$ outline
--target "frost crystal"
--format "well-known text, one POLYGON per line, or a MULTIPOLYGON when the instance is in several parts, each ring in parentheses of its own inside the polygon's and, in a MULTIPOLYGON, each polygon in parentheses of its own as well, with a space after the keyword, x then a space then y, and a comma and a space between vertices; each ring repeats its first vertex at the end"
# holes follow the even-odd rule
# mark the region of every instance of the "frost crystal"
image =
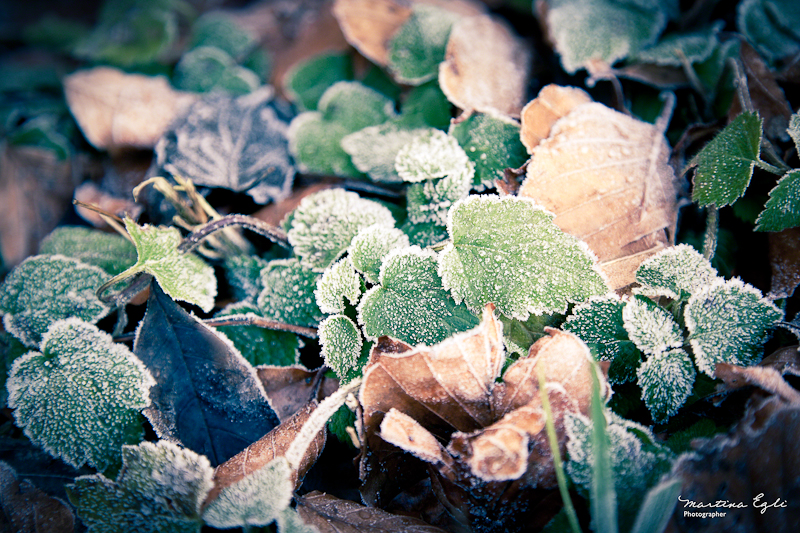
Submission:
MULTIPOLYGON (((267 365, 288 366, 299 362, 299 350, 302 345, 296 334, 290 332, 268 329, 263 327, 235 325, 236 326, 221 326, 214 328, 219 332, 225 335, 234 345, 249 363, 254 366, 267 365)), ((255 305, 248 302, 240 302, 226 306, 215 317, 252 314, 256 316, 261 316, 260 310, 255 305)))
POLYGON ((714 378, 716 364, 722 362, 744 366, 756 364, 761 358, 763 345, 769 335, 769 331, 783 316, 783 312, 761 295, 760 291, 736 278, 727 281, 719 280, 713 284, 700 290, 689 300, 684 313, 686 326, 690 334, 690 340, 698 369, 714 378))
POLYGON ((316 327, 323 316, 316 303, 314 292, 318 278, 318 274, 300 264, 298 260, 292 259, 271 261, 262 273, 262 283, 265 288, 258 297, 258 306, 265 318, 276 320, 303 327, 316 327))
POLYGON ((110 277, 102 269, 59 255, 40 255, 27 258, 11 272, 0 287, 0 313, 4 313, 4 327, 28 347, 38 347, 44 333, 52 323, 60 319, 75 317, 94 323, 106 315, 110 310, 97 298, 95 291, 110 277))
POLYGON ((587 247, 575 238, 561 231, 552 221, 553 215, 548 213, 529 200, 517 197, 473 196, 459 202, 449 211, 447 228, 452 241, 439 256, 439 271, 444 287, 450 290, 457 302, 465 301, 468 307, 476 311, 487 303, 494 303, 499 311, 509 317, 525 320, 532 313, 565 312, 569 302, 583 301, 594 295, 604 294, 608 290, 600 274, 594 269, 593 258, 587 247))
POLYGON ((696 375, 696 371, 689 355, 682 348, 658 353, 649 357, 638 369, 638 382, 642 390, 642 398, 656 423, 664 423, 675 414, 684 403, 692 391, 696 375))
POLYGON ((372 283, 378 283, 380 268, 384 257, 392 250, 410 246, 409 238, 399 229, 378 224, 361 229, 352 241, 348 251, 355 269, 362 273, 367 280, 372 283))
POLYGON ((378 224, 393 227, 395 223, 390 211, 379 203, 358 197, 358 194, 340 189, 328 189, 304 198, 300 204, 292 213, 288 238, 301 262, 317 271, 322 271, 342 255, 360 230, 373 224, 378 224))
POLYGON ((226 278, 234 293, 235 298, 239 300, 249 300, 254 301, 263 289, 261 282, 261 271, 268 265, 267 261, 255 255, 242 254, 226 257, 224 267, 226 278))
POLYGON ((449 176, 468 174, 471 181, 474 172, 474 167, 467 155, 458 143, 456 138, 438 130, 432 129, 415 137, 412 141, 401 148, 397 154, 395 162, 396 171, 404 181, 412 183, 449 176))
POLYGON ((58 228, 51 233, 41 242, 39 253, 45 255, 62 255, 79 260, 86 264, 97 266, 111 275, 119 274, 136 262, 136 251, 134 246, 127 240, 121 236, 87 228, 75 226, 67 226, 58 228))
POLYGON ((325 319, 320 325, 318 332, 322 348, 322 353, 326 365, 334 370, 342 383, 347 382, 356 368, 361 353, 362 339, 356 324, 345 315, 332 315, 325 319))
POLYGON ((647 354, 653 355, 665 352, 673 348, 679 348, 683 343, 683 338, 681 328, 667 311, 646 298, 638 296, 627 302, 622 314, 624 322, 624 327, 630 339, 636 344, 637 348, 647 354))
POLYGON ((199 533, 203 523, 200 513, 201 504, 212 487, 213 470, 205 457, 163 440, 156 443, 143 442, 135 446, 122 446, 123 467, 115 482, 100 474, 78 477, 70 487, 79 516, 88 527, 90 533, 158 533, 164 531, 180 533, 199 533))
POLYGON ((769 197, 762 212, 756 221, 756 230, 776 232, 789 228, 800 226, 800 170, 796 169, 786 173, 769 193, 769 197))
POLYGON ((346 257, 330 266, 317 281, 315 293, 316 302, 322 312, 330 314, 345 312, 345 298, 354 306, 358 303, 361 293, 362 280, 354 268, 353 263, 350 257, 346 257))
POLYGON ((416 247, 393 250, 384 260, 379 279, 381 284, 367 292, 359 305, 359 321, 364 327, 365 336, 372 340, 387 334, 412 345, 422 344, 433 345, 446 339, 454 334, 474 327, 480 322, 463 304, 457 305, 443 288, 436 266, 436 254, 416 247))
POLYGON ((446 223, 448 211, 455 203, 468 195, 472 181, 470 174, 461 173, 434 180, 426 180, 421 183, 413 183, 409 185, 406 192, 407 198, 407 207, 408 219, 415 224, 430 222, 443 227, 446 223))
POLYGON ((707 260, 693 248, 685 244, 681 244, 667 249, 644 261, 637 270, 636 279, 642 286, 635 291, 648 296, 666 296, 673 299, 685 301, 700 288, 710 284, 719 279, 716 271, 707 260))
POLYGON ((143 364, 123 344, 115 344, 110 336, 92 325, 75 318, 56 321, 42 338, 41 352, 30 352, 14 361, 7 384, 9 394, 8 403, 13 410, 16 421, 30 439, 49 453, 76 467, 88 464, 100 470, 119 462, 122 444, 137 443, 142 437, 141 417, 139 411, 150 404, 148 389, 156 383, 143 364))
POLYGON ((403 181, 395 169, 395 160, 399 151, 416 137, 429 130, 424 128, 406 129, 394 122, 388 122, 375 126, 371 126, 350 134, 343 138, 341 142, 342 148, 351 156, 352 162, 358 170, 365 173, 374 181, 381 182, 394 183, 403 181))

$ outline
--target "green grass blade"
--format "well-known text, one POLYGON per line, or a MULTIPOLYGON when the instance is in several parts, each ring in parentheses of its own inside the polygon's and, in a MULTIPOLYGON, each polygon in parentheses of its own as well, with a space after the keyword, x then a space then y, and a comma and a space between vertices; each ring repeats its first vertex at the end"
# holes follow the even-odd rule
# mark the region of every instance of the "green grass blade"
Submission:
POLYGON ((631 533, 660 533, 664 530, 676 504, 681 487, 681 480, 673 478, 663 481, 649 490, 639 510, 631 533))
POLYGON ((593 470, 590 491, 590 507, 595 533, 618 533, 616 495, 611 464, 609 439, 606 430, 606 421, 603 411, 603 402, 600 396, 600 386, 596 371, 592 373, 592 403, 591 407, 592 431, 593 470))

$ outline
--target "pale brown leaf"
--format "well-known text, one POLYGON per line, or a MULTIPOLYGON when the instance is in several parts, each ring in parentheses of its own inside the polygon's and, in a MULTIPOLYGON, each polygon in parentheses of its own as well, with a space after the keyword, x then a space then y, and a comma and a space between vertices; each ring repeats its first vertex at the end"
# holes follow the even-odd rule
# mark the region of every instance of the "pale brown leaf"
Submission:
POLYGON ((770 293, 771 298, 790 298, 800 283, 800 228, 790 228, 776 233, 769 233, 768 237, 770 266, 772 271, 770 293))
POLYGON ((284 366, 264 366, 256 367, 257 374, 270 401, 271 406, 278 416, 279 420, 284 421, 304 407, 313 399, 320 400, 338 390, 338 379, 319 376, 319 370, 309 370, 300 365, 284 366))
POLYGON ((494 112, 518 118, 524 104, 530 61, 529 47, 503 22, 494 17, 484 15, 464 18, 455 23, 449 37, 444 61, 439 66, 439 85, 449 101, 461 109, 487 113, 494 112))
POLYGON ((0 460, 0 524, 3 532, 28 533, 71 533, 74 529, 74 516, 69 506, 59 499, 50 496, 35 486, 27 479, 19 481, 13 468, 4 462, 0 460))
POLYGON ((537 97, 524 106, 521 116, 521 129, 520 133, 521 141, 529 153, 543 140, 549 137, 552 126, 561 118, 566 115, 579 105, 592 102, 591 98, 584 90, 574 87, 568 87, 551 84, 541 89, 537 97))
POLYGON ((88 141, 98 149, 113 149, 123 147, 152 148, 173 120, 180 115, 199 97, 194 94, 173 90, 166 77, 160 76, 153 77, 136 74, 128 74, 118 69, 107 67, 97 67, 92 69, 78 71, 64 78, 65 96, 71 112, 88 141))
POLYGON ((433 435, 411 417, 392 407, 382 420, 380 427, 380 437, 387 442, 404 450, 427 462, 437 464, 450 460, 445 451, 433 435))
POLYGON ((726 392, 740 388, 746 385, 754 385, 777 396, 790 405, 800 406, 800 393, 786 382, 778 370, 770 366, 759 365, 750 367, 743 367, 736 365, 724 363, 717 363, 715 370, 715 376, 723 381, 722 390, 718 385, 718 389, 726 392))

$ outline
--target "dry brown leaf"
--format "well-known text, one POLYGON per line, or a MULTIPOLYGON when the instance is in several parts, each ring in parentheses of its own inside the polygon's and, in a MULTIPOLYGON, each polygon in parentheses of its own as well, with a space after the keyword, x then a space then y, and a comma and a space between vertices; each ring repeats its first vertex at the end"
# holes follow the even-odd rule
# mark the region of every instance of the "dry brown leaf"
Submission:
POLYGON ((64 78, 65 97, 72 113, 87 140, 98 149, 113 149, 126 147, 143 148, 152 148, 173 120, 184 112, 200 96, 174 90, 165 76, 150 77, 138 74, 128 74, 118 69, 107 67, 97 67, 93 69, 78 71, 64 78))
MULTIPOLYGON (((117 197, 104 191, 93 182, 87 181, 77 187, 74 192, 74 200, 78 202, 91 205, 105 212, 121 218, 129 217, 136 220, 143 210, 141 206, 129 199, 117 197)), ((99 213, 77 204, 75 208, 80 217, 97 228, 106 228, 108 224, 99 213)))
POLYGON ((4 462, 0 460, 0 530, 18 533, 71 533, 74 529, 74 516, 69 506, 64 502, 45 493, 26 479, 19 481, 13 468, 4 462))
POLYGON ((503 22, 495 17, 483 15, 464 18, 455 23, 449 37, 444 61, 439 65, 439 83, 443 92, 451 103, 464 110, 488 113, 493 112, 518 118, 525 100, 530 60, 529 47, 503 22))
POLYGON ((404 516, 394 515, 382 510, 372 507, 366 507, 354 502, 316 491, 312 491, 304 496, 296 498, 297 504, 296 510, 305 522, 316 527, 320 533, 393 533, 397 532, 412 533, 445 533, 440 529, 415 518, 404 516))
POLYGON ((668 164, 669 148, 660 128, 615 111, 599 103, 587 103, 576 106, 553 125, 548 137, 532 149, 526 177, 518 195, 531 198, 556 215, 554 222, 563 230, 585 241, 598 258, 600 270, 605 273, 613 290, 621 290, 635 282, 635 270, 643 260, 671 244, 677 217, 677 186, 674 172, 668 164))
MULTIPOLYGON (((294 440, 297 434, 317 407, 317 402, 313 401, 261 438, 233 457, 216 467, 213 480, 215 485, 208 494, 204 503, 205 507, 218 497, 222 490, 259 470, 278 457, 284 456, 294 440)), ((326 429, 323 428, 308 448, 297 470, 292 472, 295 489, 299 487, 303 478, 319 457, 324 447, 326 439, 326 429)))
POLYGON ((520 137, 529 154, 543 140, 549 137, 552 126, 561 118, 566 115, 579 105, 592 102, 591 98, 584 90, 574 87, 568 87, 551 84, 542 88, 535 99, 526 104, 522 111, 520 137))
POLYGON ((790 405, 800 406, 800 393, 785 381, 780 371, 772 366, 764 365, 763 361, 760 365, 749 367, 743 367, 736 365, 724 363, 717 363, 715 370, 716 378, 723 380, 724 384, 717 386, 717 392, 728 392, 749 385, 754 385, 777 396, 790 405))
POLYGON ((774 232, 768 234, 770 264, 772 273, 771 277, 770 298, 790 298, 800 283, 800 228, 790 228, 779 232, 774 232))
POLYGON ((278 416, 279 420, 284 421, 296 413, 314 399, 321 400, 336 391, 339 385, 337 379, 320 376, 318 370, 309 370, 300 365, 284 366, 265 366, 256 367, 257 374, 263 385, 271 406, 278 416))
POLYGON ((291 194, 284 199, 279 201, 270 203, 253 214, 253 216, 265 222, 274 226, 279 227, 282 220, 299 205, 303 198, 310 195, 325 189, 331 188, 337 186, 333 180, 324 180, 307 186, 293 187, 291 194))

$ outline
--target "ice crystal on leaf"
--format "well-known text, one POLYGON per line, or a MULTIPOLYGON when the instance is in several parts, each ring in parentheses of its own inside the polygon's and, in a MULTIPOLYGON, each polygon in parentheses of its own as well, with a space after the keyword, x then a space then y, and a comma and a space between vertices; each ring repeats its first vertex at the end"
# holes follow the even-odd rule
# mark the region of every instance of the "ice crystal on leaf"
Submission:
POLYGON ((399 229, 377 224, 362 229, 352 241, 348 251, 355 269, 362 273, 367 280, 372 283, 378 283, 380 268, 384 257, 393 249, 408 247, 410 244, 408 236, 399 229))
POLYGON ((445 58, 445 50, 452 26, 459 16, 449 10, 423 4, 414 4, 411 15, 393 36, 389 44, 388 57, 390 69, 399 83, 418 85, 437 77, 439 65, 445 58))
POLYGON ((200 512, 202 502, 213 485, 213 471, 206 457, 163 440, 155 443, 143 442, 135 446, 122 446, 123 467, 115 482, 100 474, 78 477, 70 488, 70 495, 79 515, 87 526, 90 533, 158 533, 164 531, 179 533, 198 533, 203 524, 200 512))
POLYGON ((374 181, 392 183, 403 181, 395 169, 396 156, 401 149, 419 135, 429 131, 427 128, 418 128, 410 129, 402 127, 395 122, 387 122, 382 124, 368 127, 350 134, 343 138, 341 142, 342 148, 351 156, 352 162, 358 170, 365 173, 374 181))
POLYGON ((380 284, 367 292, 359 305, 359 321, 364 327, 364 333, 368 339, 375 339, 380 336, 388 335, 412 345, 422 344, 433 345, 446 339, 454 334, 475 327, 480 321, 462 304, 456 304, 444 288, 437 272, 436 254, 416 247, 393 250, 384 260, 379 277, 380 284))
POLYGON ((407 219, 401 227, 402 231, 408 236, 410 244, 418 246, 423 248, 437 244, 447 240, 448 236, 447 230, 445 226, 433 222, 415 223, 407 219))
POLYGON ((449 209, 459 200, 463 199, 468 195, 471 184, 471 178, 469 174, 460 173, 433 180, 426 180, 420 183, 413 183, 408 186, 406 193, 408 219, 415 224, 430 222, 440 226, 445 226, 449 209))
POLYGON ((242 254, 240 255, 232 255, 225 258, 224 267, 226 279, 234 293, 234 297, 238 300, 246 300, 255 301, 263 288, 261 284, 261 271, 267 266, 268 261, 255 255, 250 255, 242 254))
POLYGON ((263 317, 305 327, 316 327, 323 316, 317 305, 314 292, 319 274, 305 267, 296 259, 291 259, 271 261, 262 273, 262 283, 264 288, 258 298, 257 303, 263 317))
POLYGON ((138 261, 120 276, 131 276, 139 272, 145 272, 154 276, 160 287, 173 299, 195 304, 208 313, 213 307, 217 290, 216 279, 213 268, 193 253, 183 253, 177 249, 182 240, 180 232, 174 227, 159 227, 148 225, 140 226, 131 220, 126 218, 125 225, 137 249, 138 261))
POLYGON ((796 169, 789 172, 781 178, 777 184, 769 193, 769 198, 766 203, 763 211, 756 220, 756 230, 778 232, 788 228, 800 226, 800 170, 796 169))
POLYGON ((719 279, 716 271, 706 259, 692 247, 683 244, 669 248, 644 261, 637 269, 636 278, 641 285, 635 292, 649 296, 666 296, 672 299, 686 301, 693 294, 702 287, 710 284, 719 279))
POLYGON ((140 442, 142 435, 140 411, 149 405, 149 388, 156 383, 143 364, 123 344, 115 344, 109 335, 76 317, 55 322, 43 337, 40 352, 29 352, 15 361, 6 384, 9 392, 8 405, 13 408, 16 421, 30 439, 49 453, 76 467, 88 464, 101 470, 118 463, 122 445, 140 442))
POLYGON ((649 357, 638 369, 638 382, 642 389, 642 398, 656 423, 663 423, 673 416, 684 403, 692 391, 696 375, 696 371, 689 355, 683 349, 676 349, 657 353, 649 357))
POLYGON ((748 366, 756 363, 761 359, 763 345, 769 335, 769 331, 783 316, 783 312, 761 294, 757 289, 735 278, 727 281, 719 280, 695 293, 688 302, 684 314, 686 326, 690 334, 690 340, 698 369, 713 378, 716 364, 722 362, 744 366, 748 366))
POLYGON ((499 311, 507 316, 524 320, 532 313, 565 312, 569 303, 583 301, 592 296, 607 292, 606 284, 599 273, 594 269, 593 258, 587 247, 575 238, 561 231, 553 222, 553 215, 548 213, 529 200, 517 197, 477 196, 460 201, 450 210, 447 227, 451 240, 439 256, 439 272, 445 288, 450 290, 457 302, 465 302, 470 309, 477 310, 487 303, 494 303, 499 311))
POLYGON ((361 295, 362 280, 354 268, 352 259, 348 256, 330 266, 317 281, 316 288, 314 292, 317 304, 322 312, 330 314, 345 312, 345 298, 355 307, 361 295))
POLYGON ((474 172, 474 167, 464 150, 458 143, 456 138, 438 130, 432 129, 416 137, 410 142, 401 148, 396 156, 395 167, 399 175, 404 181, 413 183, 460 174, 468 173, 471 179, 474 172))
POLYGON ((796 113, 791 116, 787 132, 792 139, 796 149, 800 152, 800 113, 796 113))
MULTIPOLYGON (((252 366, 269 365, 288 366, 299 362, 299 350, 302 345, 296 334, 289 332, 269 329, 257 326, 232 325, 234 326, 219 326, 214 329, 225 335, 233 344, 252 366)), ((223 317, 233 315, 243 315, 252 314, 260 318, 261 312, 254 304, 247 302, 240 302, 226 306, 215 317, 223 317)))
POLYGON ((40 245, 39 253, 43 255, 63 255, 100 268, 111 275, 119 274, 136 262, 136 251, 134 246, 122 236, 82 227, 74 226, 65 226, 56 229, 45 238, 40 245))
POLYGON ((322 353, 326 365, 334 370, 341 381, 346 382, 355 368, 361 353, 362 342, 361 335, 355 323, 345 315, 332 315, 325 319, 320 325, 318 333, 322 347, 322 353))
POLYGON ((673 348, 679 348, 683 342, 681 328, 667 311, 646 298, 637 295, 626 304, 622 314, 625 328, 630 338, 643 353, 652 355, 662 353, 673 348))
POLYGON ((351 241, 361 229, 378 223, 393 228, 395 221, 389 209, 379 203, 359 197, 356 193, 337 188, 325 190, 305 198, 291 214, 288 238, 302 264, 321 272, 342 255, 350 245, 351 241))
POLYGON ((61 255, 40 255, 27 258, 11 272, 0 287, 0 311, 3 315, 5 329, 29 347, 38 347, 43 335, 54 321, 74 316, 93 324, 110 311, 97 297, 95 292, 109 276, 101 269, 61 255))

